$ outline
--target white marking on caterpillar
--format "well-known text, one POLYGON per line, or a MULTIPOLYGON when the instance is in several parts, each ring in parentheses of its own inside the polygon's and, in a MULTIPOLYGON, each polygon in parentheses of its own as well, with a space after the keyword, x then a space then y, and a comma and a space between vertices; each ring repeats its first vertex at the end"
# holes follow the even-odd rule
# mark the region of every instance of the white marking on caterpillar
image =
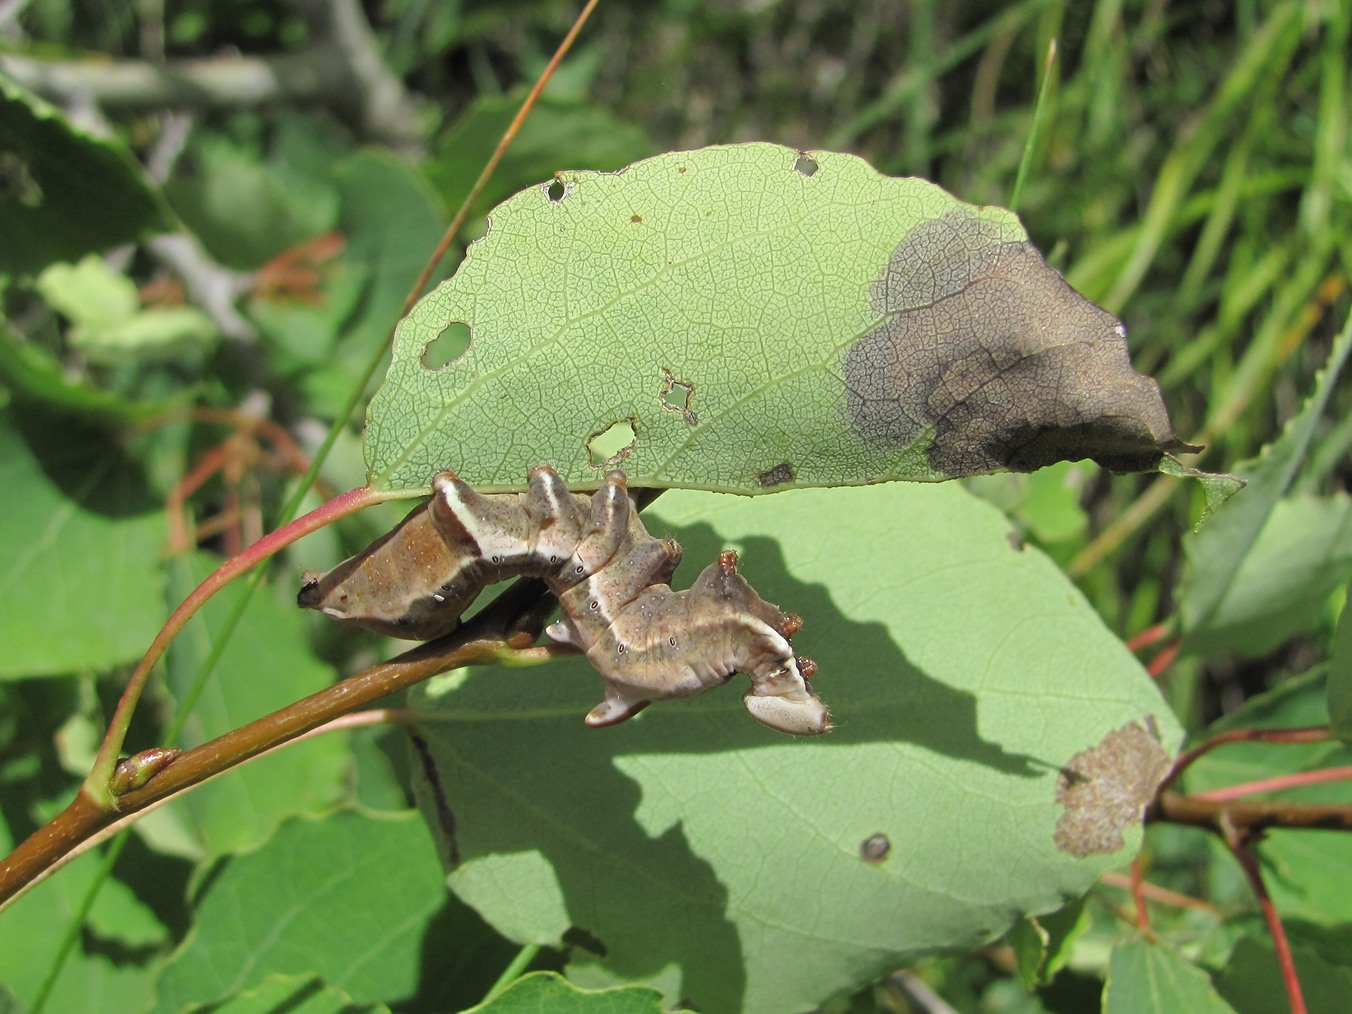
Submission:
POLYGON ((585 718, 589 726, 605 726, 624 721, 655 700, 691 697, 725 683, 736 671, 748 674, 752 685, 742 698, 748 713, 770 727, 793 734, 817 734, 831 728, 829 713, 808 683, 816 664, 795 658, 789 638, 802 626, 799 618, 763 600, 737 571, 737 554, 729 550, 703 571, 690 589, 675 593, 668 583, 682 556, 679 544, 648 535, 629 496, 623 471, 611 471, 593 496, 569 493, 552 466, 532 467, 526 493, 481 495, 448 470, 435 477, 433 499, 409 514, 394 530, 323 576, 307 574, 297 601, 339 620, 398 637, 427 640, 455 629, 461 615, 486 585, 517 575, 543 578, 560 601, 563 617, 545 630, 550 639, 582 649, 605 682, 605 697, 585 718))

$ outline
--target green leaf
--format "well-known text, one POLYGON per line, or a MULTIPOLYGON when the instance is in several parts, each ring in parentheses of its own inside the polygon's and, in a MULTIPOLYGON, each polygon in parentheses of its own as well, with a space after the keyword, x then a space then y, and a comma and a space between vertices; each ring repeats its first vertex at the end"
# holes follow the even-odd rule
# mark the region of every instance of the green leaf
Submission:
POLYGON ((1334 648, 1330 663, 1327 687, 1327 704, 1333 733, 1346 742, 1352 742, 1352 596, 1344 602, 1338 625, 1334 648))
POLYGON ((1219 996, 1205 971, 1190 963, 1169 947, 1137 939, 1113 948, 1103 999, 1103 1014, 1175 1014, 1186 1011, 1190 1014, 1234 1014, 1234 1009, 1219 996))
POLYGON ((292 975, 270 975, 256 988, 242 991, 222 1003, 211 1006, 211 1014, 369 1014, 387 1014, 389 1008, 383 1004, 355 1004, 347 993, 326 984, 313 975, 296 974, 292 975))
POLYGON ((1336 588, 1346 582, 1352 565, 1352 499, 1340 495, 1326 498, 1296 497, 1277 500, 1258 536, 1243 559, 1226 592, 1207 620, 1189 631, 1189 651, 1200 654, 1229 649, 1251 656, 1261 656, 1296 634, 1314 630, 1329 619, 1328 600, 1336 588))
POLYGON ((1118 470, 1154 468, 1167 450, 1184 448, 1170 427, 1156 384, 1130 370, 1122 325, 1073 291, 1040 258, 1012 213, 964 204, 925 180, 885 178, 858 157, 757 143, 661 155, 614 173, 569 171, 498 206, 486 237, 472 246, 456 275, 421 302, 399 325, 387 380, 371 405, 366 440, 370 478, 381 488, 421 488, 448 463, 485 491, 520 488, 527 465, 551 460, 570 484, 585 488, 609 465, 622 460, 634 485, 689 487, 745 493, 903 478, 931 480, 1087 457, 1118 470), (469 329, 468 349, 443 365, 423 365, 440 336, 469 329), (631 430, 630 445, 604 461, 590 443, 611 428, 631 430))
MULTIPOLYGON (((179 171, 164 184, 165 195, 188 227, 219 263, 240 270, 254 270, 290 247, 332 228, 336 204, 334 192, 326 177, 330 164, 297 167, 267 160, 249 144, 215 134, 198 131, 179 165, 179 171)), ((283 128, 295 131, 295 119, 283 124, 283 128)))
POLYGON ((124 147, 115 141, 96 137, 76 127, 59 111, 0 75, 0 237, 0 273, 32 273, 55 261, 68 261, 167 228, 167 219, 161 203, 124 147))
POLYGON ((1040 916, 1028 916, 1015 925, 1006 937, 1006 941, 1014 951, 1018 973, 1025 987, 1030 990, 1049 984, 1069 958, 1072 942, 1089 929, 1091 921, 1085 914, 1085 897, 1070 902, 1059 911, 1040 916))
POLYGON ((421 938, 447 898, 426 831, 413 813, 395 815, 342 811, 322 821, 290 820, 258 851, 224 860, 203 879, 198 891, 195 928, 159 981, 157 1012, 177 1012, 190 1003, 211 1003, 260 985, 270 975, 313 974, 359 1003, 392 1002, 413 995, 418 986, 421 938))
POLYGON ((334 173, 341 204, 339 225, 347 241, 346 259, 360 277, 369 278, 368 288, 354 319, 346 322, 344 347, 355 360, 363 364, 370 358, 372 344, 388 339, 391 322, 397 318, 411 287, 423 269, 428 251, 436 248, 447 220, 445 210, 423 177, 398 158, 387 153, 360 151, 343 160, 334 173))
POLYGON ((40 410, 70 412, 96 419, 128 423, 144 420, 183 406, 193 400, 194 390, 183 390, 156 401, 128 400, 113 392, 97 388, 83 380, 69 378, 62 364, 45 350, 24 340, 0 318, 0 378, 19 402, 36 403, 40 410))
POLYGON ((661 992, 642 987, 624 987, 595 990, 580 989, 558 974, 550 972, 534 972, 515 980, 509 987, 491 1000, 473 1008, 467 1014, 580 1014, 664 1014, 661 992))
POLYGON ((98 255, 90 255, 75 263, 56 263, 47 267, 37 278, 36 287, 46 302, 71 321, 75 332, 102 330, 122 324, 131 319, 139 309, 140 301, 136 285, 127 275, 113 269, 98 255))
POLYGON ((93 363, 112 364, 144 359, 172 357, 209 348, 219 334, 213 321, 202 311, 191 306, 142 308, 135 284, 127 276, 111 268, 102 258, 92 255, 75 264, 54 263, 41 273, 36 285, 46 301, 72 322, 67 341, 93 363))
POLYGON ((0 529, 0 601, 0 677, 56 674, 86 667, 105 669, 140 656, 164 620, 163 579, 158 562, 163 550, 165 531, 163 513, 147 496, 138 468, 115 447, 106 433, 78 426, 68 419, 9 411, 0 413, 0 487, 6 491, 5 520, 0 529))
MULTIPOLYGON (((1346 889, 1346 871, 1352 867, 1352 835, 1290 830, 1270 833, 1257 848, 1263 860, 1268 889, 1282 916, 1300 918, 1319 924, 1352 923, 1352 896, 1346 889)), ((1333 740, 1321 743, 1272 745, 1259 742, 1231 743, 1204 756, 1188 769, 1184 779, 1188 792, 1203 792, 1297 772, 1352 765, 1352 747, 1333 740)), ((1209 734, 1232 728, 1288 728, 1320 725, 1328 722, 1323 671, 1284 681, 1277 688, 1251 700, 1208 730, 1209 734)), ((1327 782, 1283 789, 1280 798, 1295 802, 1346 803, 1346 783, 1327 782)))
POLYGON ((1149 678, 1068 581, 1041 553, 1011 545, 1005 518, 955 485, 890 484, 751 499, 673 491, 657 501, 652 531, 680 538, 689 567, 731 545, 742 550, 742 571, 764 596, 805 617, 795 645, 821 665, 813 686, 832 706, 836 731, 814 740, 787 739, 749 720, 733 687, 691 700, 654 705, 633 721, 606 731, 586 730, 581 719, 601 694, 600 680, 584 663, 444 676, 415 698, 417 751, 427 758, 419 798, 451 867, 451 887, 509 938, 547 944, 576 928, 575 979, 584 984, 650 982, 704 1010, 801 1010, 934 950, 969 948, 996 938, 1021 915, 1056 910, 1138 847, 1141 810, 1178 742, 1180 732, 1149 678), (1065 791, 1067 785, 1091 786, 1126 802, 1120 810, 1065 791))
POLYGON ((1203 504, 1201 514, 1193 530, 1200 530, 1227 501, 1244 487, 1245 481, 1227 473, 1209 473, 1184 465, 1171 455, 1166 454, 1159 463, 1158 470, 1165 475, 1196 480, 1203 495, 1203 504))
MULTIPOLYGON (((1217 979, 1220 992, 1239 1014, 1287 1014, 1291 1009, 1271 942, 1263 930, 1264 936, 1247 935, 1239 941, 1217 979)), ((1291 949, 1307 1010, 1313 1012, 1338 1011, 1346 1008, 1348 997, 1352 995, 1352 970, 1346 959, 1349 943, 1345 934, 1340 941, 1343 958, 1340 962, 1312 946, 1303 946, 1299 935, 1292 934, 1291 949)))
POLYGON ((1310 396, 1299 414, 1288 422, 1281 436, 1267 448, 1258 461, 1240 473, 1249 483, 1244 493, 1217 518, 1183 543, 1191 565, 1180 591, 1180 607, 1185 635, 1184 648, 1190 650, 1192 632, 1203 630, 1214 621, 1269 518, 1299 470, 1352 345, 1352 317, 1348 319, 1310 396))
MULTIPOLYGON (((85 934, 78 938, 47 1001, 47 1011, 118 1010, 141 1010, 149 1003, 153 992, 153 969, 146 964, 145 950, 167 943, 168 931, 123 883, 113 878, 102 885, 85 934)), ((0 917, 0 980, 27 1004, 32 1002, 51 966, 52 961, 102 862, 96 851, 80 857, 29 891, 0 917)))
POLYGON ((346 401, 352 387, 364 374, 374 348, 385 343, 412 285, 419 276, 428 252, 436 247, 444 227, 445 212, 424 179, 400 159, 383 152, 360 151, 342 160, 333 170, 333 181, 340 199, 338 227, 347 243, 340 259, 324 274, 321 302, 314 306, 255 300, 250 311, 270 340, 273 368, 297 377, 307 399, 323 414, 346 401))
MULTIPOLYGON (((345 796, 351 764, 343 735, 326 735, 258 759, 236 771, 195 788, 176 804, 177 817, 191 830, 203 854, 213 856, 258 846, 289 816, 326 810, 345 796)), ((193 747, 334 683, 334 670, 316 658, 308 645, 303 618, 290 600, 262 592, 251 597, 245 613, 184 728, 183 745, 193 747)), ((246 592, 243 582, 237 582, 213 598, 170 648, 168 666, 170 688, 181 702, 236 603, 246 592)), ((217 558, 195 553, 190 566, 175 564, 172 599, 179 601, 221 562, 217 558)))
MULTIPOLYGON (((654 150, 641 127, 622 121, 604 107, 544 98, 537 103, 505 154, 474 209, 480 215, 519 188, 549 177, 560 167, 586 165, 603 169, 618 169, 654 150)), ((458 210, 526 97, 525 88, 506 95, 478 97, 441 140, 435 157, 424 170, 446 206, 458 210)))

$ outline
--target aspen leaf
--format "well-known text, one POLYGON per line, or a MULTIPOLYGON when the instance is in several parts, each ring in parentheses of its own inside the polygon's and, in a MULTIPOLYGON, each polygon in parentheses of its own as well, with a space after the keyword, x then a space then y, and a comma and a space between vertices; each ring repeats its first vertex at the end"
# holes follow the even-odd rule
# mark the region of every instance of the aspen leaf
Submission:
POLYGON ((510 198, 491 213, 488 234, 470 248, 457 274, 421 301, 399 326, 387 379, 370 406, 366 445, 370 478, 381 488, 418 489, 449 465, 484 492, 519 489, 527 466, 551 461, 572 488, 594 488, 604 468, 622 464, 635 486, 683 487, 752 494, 797 487, 865 484, 894 479, 932 480, 1088 458, 1114 470, 1151 470, 1188 447, 1174 434, 1156 383, 1131 369, 1123 325, 1075 291, 1042 258, 1011 211, 967 205, 925 180, 884 177, 856 156, 754 143, 659 155, 613 173, 570 171, 510 198), (457 336, 449 356, 438 349, 445 334, 457 336), (620 427, 626 440, 597 450, 620 427))

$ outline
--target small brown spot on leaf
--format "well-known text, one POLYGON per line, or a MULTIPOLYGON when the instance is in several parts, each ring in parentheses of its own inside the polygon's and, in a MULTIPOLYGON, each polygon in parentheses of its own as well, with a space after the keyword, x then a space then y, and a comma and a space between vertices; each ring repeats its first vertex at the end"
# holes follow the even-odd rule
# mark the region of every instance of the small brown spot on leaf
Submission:
POLYGON ((1089 458, 1114 471, 1153 469, 1165 452, 1189 449, 1172 431, 1157 383, 1131 369, 1123 325, 1070 287, 1029 242, 1004 242, 1000 224, 957 210, 916 227, 899 245, 872 291, 872 303, 885 320, 848 350, 843 365, 847 416, 860 435, 873 446, 906 448, 932 432, 928 458, 933 469, 953 477, 1007 469, 1032 470, 1055 461, 1089 458))
POLYGON ((793 482, 794 476, 791 464, 787 462, 782 462, 772 468, 758 474, 757 478, 761 486, 765 488, 771 488, 793 482))
POLYGON ((863 841, 860 846, 860 856, 864 861, 872 863, 880 863, 889 855, 891 847, 890 840, 886 834, 878 833, 870 836, 863 841))
MULTIPOLYGON (((1134 721, 1110 733, 1097 745, 1077 753, 1060 772, 1056 792, 1056 802, 1065 807, 1053 834, 1057 848, 1078 858, 1116 852, 1124 846, 1123 829, 1142 822, 1144 810, 1169 768, 1170 758, 1146 727, 1134 721)), ((1153 726, 1153 719, 1147 718, 1147 726, 1153 726)))
POLYGON ((630 220, 631 224, 641 224, 643 220, 642 216, 638 214, 632 214, 630 220))

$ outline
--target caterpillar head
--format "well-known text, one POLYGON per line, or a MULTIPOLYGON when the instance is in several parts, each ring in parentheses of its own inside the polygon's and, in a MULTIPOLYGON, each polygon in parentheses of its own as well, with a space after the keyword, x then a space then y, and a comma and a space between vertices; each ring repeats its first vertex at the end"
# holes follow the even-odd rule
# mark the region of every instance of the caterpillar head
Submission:
POLYGON ((760 722, 778 731, 794 735, 815 735, 829 731, 832 726, 828 708, 815 694, 806 680, 816 672, 816 664, 805 658, 790 663, 778 672, 770 676, 753 680, 752 686, 743 696, 744 705, 749 713, 760 722))

